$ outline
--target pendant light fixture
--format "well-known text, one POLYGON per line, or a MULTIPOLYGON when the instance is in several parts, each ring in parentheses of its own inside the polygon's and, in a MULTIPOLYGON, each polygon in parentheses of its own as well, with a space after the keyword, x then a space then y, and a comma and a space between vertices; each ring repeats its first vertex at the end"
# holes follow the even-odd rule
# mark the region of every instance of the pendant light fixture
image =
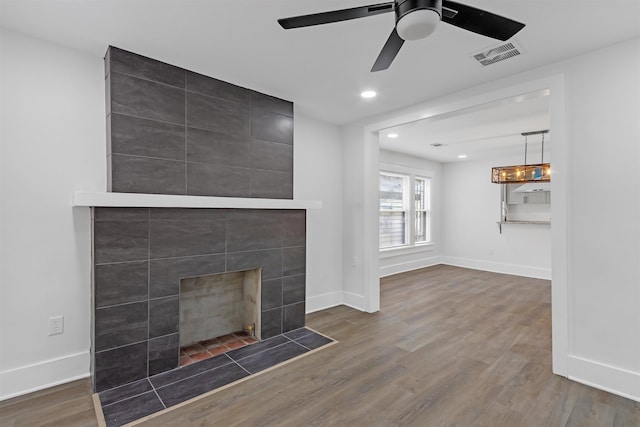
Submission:
POLYGON ((542 182, 550 182, 550 163, 544 163, 544 135, 549 133, 549 129, 545 130, 522 133, 521 135, 525 137, 525 156, 523 165, 496 167, 492 167, 491 179, 492 183, 504 184, 511 183, 542 182), (527 159, 528 137, 532 135, 542 135, 541 162, 537 164, 527 164, 527 159))

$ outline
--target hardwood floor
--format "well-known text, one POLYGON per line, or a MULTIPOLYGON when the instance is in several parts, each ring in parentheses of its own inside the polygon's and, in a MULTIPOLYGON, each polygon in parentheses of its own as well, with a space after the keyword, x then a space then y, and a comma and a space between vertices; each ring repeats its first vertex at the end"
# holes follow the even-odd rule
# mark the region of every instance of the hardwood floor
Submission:
MULTIPOLYGON (((375 314, 367 314, 342 306, 309 315, 306 325, 338 340, 338 344, 140 424, 147 426, 200 426, 219 425, 256 426, 316 426, 339 425, 366 426, 640 426, 640 404, 554 375, 551 370, 550 282, 445 266, 438 266, 382 279, 382 311, 375 314)), ((91 404, 87 382, 79 382, 0 403, 0 426, 67 425, 96 425, 88 410, 91 404)))

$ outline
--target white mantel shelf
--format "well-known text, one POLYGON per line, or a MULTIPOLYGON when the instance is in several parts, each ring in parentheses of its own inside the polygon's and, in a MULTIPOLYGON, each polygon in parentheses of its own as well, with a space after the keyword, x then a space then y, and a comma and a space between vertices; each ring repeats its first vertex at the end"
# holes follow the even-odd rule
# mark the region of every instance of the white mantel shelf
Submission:
POLYGON ((223 197, 195 196, 154 194, 130 193, 94 192, 76 191, 74 195, 73 206, 86 207, 152 207, 175 208, 227 208, 250 209, 322 209, 322 202, 313 200, 268 199, 223 197))

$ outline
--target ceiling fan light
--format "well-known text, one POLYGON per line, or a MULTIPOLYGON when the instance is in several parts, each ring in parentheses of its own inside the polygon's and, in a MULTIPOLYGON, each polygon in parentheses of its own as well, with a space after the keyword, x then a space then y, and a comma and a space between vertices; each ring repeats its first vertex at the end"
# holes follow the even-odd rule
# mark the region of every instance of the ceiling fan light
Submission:
POLYGON ((437 25, 440 20, 440 16, 435 10, 429 9, 421 9, 406 14, 397 21, 396 28, 398 35, 404 40, 416 40, 424 38, 428 36, 435 31, 437 25))

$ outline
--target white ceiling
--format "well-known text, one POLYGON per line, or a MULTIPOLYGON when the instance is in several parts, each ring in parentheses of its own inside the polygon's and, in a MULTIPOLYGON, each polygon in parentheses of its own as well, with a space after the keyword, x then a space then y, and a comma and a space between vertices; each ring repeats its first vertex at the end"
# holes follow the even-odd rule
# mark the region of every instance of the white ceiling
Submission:
POLYGON ((276 22, 277 18, 371 4, 380 1, 353 0, 69 0, 0 0, 0 26, 25 33, 100 56, 112 45, 296 102, 298 112, 332 123, 342 124, 453 92, 628 39, 640 36, 640 0, 464 0, 469 4, 528 24, 515 38, 527 53, 513 59, 484 68, 471 60, 470 53, 495 45, 494 40, 443 24, 427 39, 406 43, 389 70, 373 73, 369 70, 392 29, 394 17, 392 13, 316 27, 284 31, 276 22), (377 90, 380 96, 372 100, 361 100, 358 93, 369 88, 377 90))

